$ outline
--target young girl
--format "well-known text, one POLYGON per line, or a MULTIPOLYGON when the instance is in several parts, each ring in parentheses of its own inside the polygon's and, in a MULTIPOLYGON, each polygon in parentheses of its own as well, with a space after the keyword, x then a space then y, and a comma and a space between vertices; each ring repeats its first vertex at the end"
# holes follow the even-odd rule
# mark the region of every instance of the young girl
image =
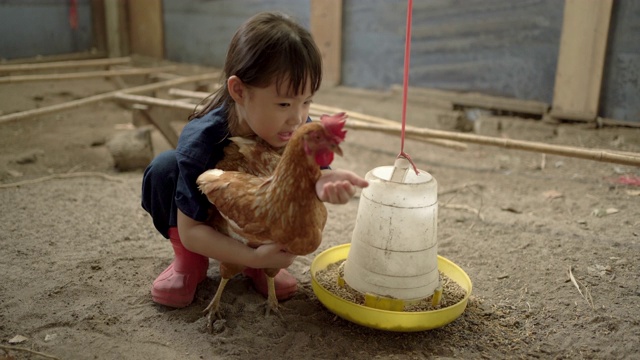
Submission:
MULTIPOLYGON (((291 297, 297 291, 297 281, 286 269, 295 259, 294 255, 284 252, 278 244, 263 245, 255 249, 222 234, 205 223, 211 205, 195 184, 197 177, 205 171, 214 168, 223 155, 223 149, 229 142, 228 137, 257 135, 271 145, 278 148, 285 146, 293 133, 300 125, 309 120, 308 114, 313 95, 320 88, 322 67, 321 56, 309 32, 286 16, 278 13, 260 13, 251 18, 239 28, 230 43, 223 71, 226 81, 204 109, 193 114, 181 133, 176 150, 164 152, 154 159, 144 173, 142 188, 142 207, 151 214, 156 229, 166 238, 170 239, 175 255, 174 261, 154 280, 151 292, 156 303, 172 307, 185 307, 193 301, 197 284, 205 280, 210 258, 225 262, 240 264, 248 267, 244 274, 251 278, 256 289, 266 297, 267 291, 266 277, 260 268, 282 268, 275 278, 277 298, 281 300, 291 297)), ((316 194, 322 201, 334 204, 344 204, 354 195, 357 187, 367 186, 367 181, 351 172, 343 170, 325 170, 316 185, 316 194)))

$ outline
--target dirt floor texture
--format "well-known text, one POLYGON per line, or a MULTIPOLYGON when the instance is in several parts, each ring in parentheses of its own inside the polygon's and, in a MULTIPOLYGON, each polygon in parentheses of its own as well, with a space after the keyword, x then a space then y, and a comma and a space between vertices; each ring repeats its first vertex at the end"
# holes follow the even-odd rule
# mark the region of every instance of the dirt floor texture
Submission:
MULTIPOLYGON (((474 285, 466 310, 452 323, 434 330, 415 332, 390 332, 364 327, 335 316, 319 301, 311 287, 310 265, 318 253, 351 240, 360 197, 343 206, 328 205, 329 217, 320 249, 307 256, 299 257, 289 270, 299 279, 300 290, 292 299, 282 302, 282 317, 264 315, 264 298, 253 289, 249 280, 239 275, 230 281, 221 300, 227 319, 210 335, 202 312, 209 303, 220 280, 217 261, 211 260, 207 278, 198 288, 194 304, 182 309, 170 309, 151 302, 150 283, 173 259, 169 242, 156 232, 147 213, 139 206, 142 170, 118 171, 106 143, 117 135, 131 130, 131 108, 113 101, 104 101, 61 112, 0 124, 0 359, 381 359, 640 359, 640 188, 631 181, 640 175, 638 167, 470 144, 464 152, 409 139, 404 146, 419 168, 432 174, 439 183, 438 253, 462 267, 474 285)), ((596 127, 589 124, 548 122, 535 119, 493 115, 482 117, 475 130, 480 135, 623 152, 640 152, 640 129, 627 127, 596 127)), ((96 79, 0 84, 0 108, 3 115, 55 104, 119 89, 115 81, 96 79)), ((392 165, 400 149, 400 137, 373 131, 349 130, 343 147, 344 157, 335 160, 333 167, 351 169, 362 176, 377 166, 392 165)), ((314 102, 395 120, 400 118, 401 98, 398 92, 381 92, 337 88, 320 90, 314 102)), ((408 124, 452 131, 457 126, 446 117, 432 116, 430 105, 412 98, 408 108, 408 124)), ((155 131, 153 135, 156 153, 167 146, 155 131)), ((127 85, 145 80, 126 78, 127 85)), ((185 64, 179 71, 196 71, 185 64)))

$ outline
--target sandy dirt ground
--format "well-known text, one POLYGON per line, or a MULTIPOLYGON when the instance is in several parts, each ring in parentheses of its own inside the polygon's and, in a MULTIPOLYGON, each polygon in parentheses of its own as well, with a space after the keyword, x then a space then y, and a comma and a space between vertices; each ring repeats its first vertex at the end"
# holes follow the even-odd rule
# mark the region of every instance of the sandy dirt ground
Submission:
MULTIPOLYGON (((27 349, 62 359, 484 359, 529 358, 552 359, 640 359, 640 187, 619 183, 623 176, 640 176, 640 168, 636 167, 470 144, 464 152, 407 139, 405 148, 420 168, 431 173, 439 182, 438 252, 466 271, 474 286, 465 312, 449 325, 430 331, 399 333, 362 327, 334 315, 318 300, 311 287, 310 266, 317 253, 351 241, 359 200, 358 196, 344 206, 328 206, 329 217, 321 246, 315 253, 297 259, 290 269, 300 282, 300 292, 283 304, 282 317, 264 315, 264 298, 254 291, 249 280, 239 275, 230 281, 222 300, 227 322, 213 334, 208 333, 202 311, 210 301, 220 279, 216 260, 211 260, 207 278, 198 288, 194 304, 179 310, 153 304, 150 294, 151 281, 170 263, 173 254, 168 242, 155 232, 150 218, 140 206, 141 170, 118 172, 106 143, 132 122, 130 109, 109 101, 66 111, 0 125, 0 321, 0 359, 42 359, 46 357, 14 348, 27 349), (17 186, 11 184, 30 180, 38 181, 17 186)), ((640 152, 640 130, 622 127, 597 129, 583 124, 551 124, 527 118, 483 117, 478 134, 564 145, 632 152, 640 152)), ((0 109, 6 114, 54 104, 117 89, 115 83, 102 79, 0 85, 0 109)), ((376 166, 391 165, 400 149, 399 137, 368 131, 350 130, 343 148, 345 155, 334 162, 335 168, 348 168, 363 176, 376 166)), ((400 116, 400 95, 388 92, 368 92, 340 88, 320 90, 315 102, 397 120, 400 116)), ((424 103, 410 101, 408 121, 412 125, 451 130, 455 124, 429 115, 424 103)), ((155 152, 167 148, 155 133, 155 152)))

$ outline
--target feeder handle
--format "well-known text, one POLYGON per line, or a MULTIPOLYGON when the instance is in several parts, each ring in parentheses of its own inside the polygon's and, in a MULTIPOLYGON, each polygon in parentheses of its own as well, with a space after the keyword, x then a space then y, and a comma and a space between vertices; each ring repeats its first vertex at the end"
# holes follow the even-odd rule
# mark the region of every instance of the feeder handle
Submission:
POLYGON ((410 56, 411 30, 413 0, 408 0, 407 15, 405 46, 404 63, 403 86, 402 111, 401 147, 401 150, 398 158, 402 157, 408 160, 417 175, 420 173, 409 155, 404 152, 405 129, 406 123, 406 113, 407 103, 408 83, 410 56))
MULTIPOLYGON (((403 151, 401 151, 401 152, 397 157, 397 159, 406 159, 411 165, 413 169, 417 176, 420 173, 417 167, 409 155, 403 151)), ((404 133, 402 137, 404 141, 404 133)))

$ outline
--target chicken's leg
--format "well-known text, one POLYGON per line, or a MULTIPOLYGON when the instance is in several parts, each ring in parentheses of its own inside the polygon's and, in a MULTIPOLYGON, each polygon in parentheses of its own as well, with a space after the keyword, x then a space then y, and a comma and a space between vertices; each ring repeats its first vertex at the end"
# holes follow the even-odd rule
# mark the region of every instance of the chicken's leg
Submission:
POLYGON ((207 326, 209 332, 213 332, 213 324, 216 319, 222 319, 222 313, 220 309, 220 302, 223 291, 229 279, 222 277, 219 285, 213 299, 209 305, 204 309, 203 313, 207 314, 208 321, 207 326))
POLYGON ((279 304, 276 296, 274 276, 267 275, 268 295, 267 299, 266 316, 268 316, 272 310, 274 313, 279 313, 279 304))

